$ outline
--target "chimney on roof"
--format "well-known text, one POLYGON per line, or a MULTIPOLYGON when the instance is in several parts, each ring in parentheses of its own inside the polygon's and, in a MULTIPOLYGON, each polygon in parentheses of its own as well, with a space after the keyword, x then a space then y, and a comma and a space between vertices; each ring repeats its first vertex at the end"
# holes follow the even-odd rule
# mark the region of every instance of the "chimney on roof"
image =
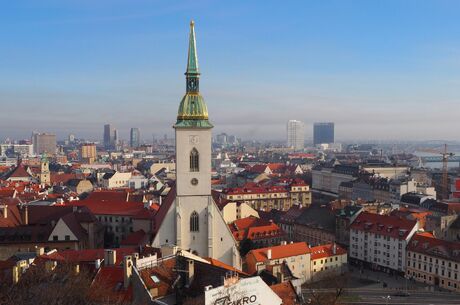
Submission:
POLYGON ((186 259, 186 273, 187 271, 186 280, 186 287, 190 287, 191 283, 192 284, 194 277, 194 262, 192 259, 188 259, 187 261, 186 259))
POLYGON ((269 248, 267 251, 267 259, 270 260, 271 260, 272 256, 272 249, 269 248))
POLYGON ((139 259, 139 253, 133 253, 132 256, 133 265, 137 267, 137 263, 139 259))
POLYGON ((123 264, 124 274, 124 287, 126 290, 129 286, 132 274, 132 270, 133 266, 132 256, 126 256, 125 255, 123 264))
POLYGON ((104 265, 107 266, 111 266, 115 265, 116 261, 116 250, 109 249, 105 249, 104 252, 104 265))
POLYGON ((335 242, 333 244, 332 251, 333 255, 336 255, 337 251, 337 246, 335 242))
POLYGON ((95 267, 97 271, 101 266, 101 261, 99 258, 95 260, 95 267))
POLYGON ((21 216, 23 225, 28 225, 28 207, 27 205, 23 205, 21 209, 21 216))
POLYGON ((40 247, 36 246, 35 247, 36 256, 40 256, 44 254, 45 253, 44 249, 45 251, 44 247, 40 247))
POLYGON ((12 282, 13 284, 17 284, 19 280, 20 274, 20 267, 18 266, 14 266, 12 269, 12 282))
POLYGON ((80 268, 79 264, 75 264, 77 265, 74 265, 73 270, 75 275, 78 275, 80 272, 80 268))
POLYGON ((8 218, 8 205, 4 204, 2 207, 3 217, 4 219, 8 218))

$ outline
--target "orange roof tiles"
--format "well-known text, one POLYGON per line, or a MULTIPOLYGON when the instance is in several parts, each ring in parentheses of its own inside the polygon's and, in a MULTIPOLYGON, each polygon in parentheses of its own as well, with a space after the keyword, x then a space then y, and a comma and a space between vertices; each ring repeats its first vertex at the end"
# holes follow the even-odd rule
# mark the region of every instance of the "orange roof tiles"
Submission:
POLYGON ((409 234, 414 228, 417 224, 417 221, 400 218, 396 216, 384 215, 375 214, 367 212, 362 212, 355 220, 350 226, 350 229, 361 231, 365 231, 384 236, 387 236, 398 239, 406 239, 409 234))
POLYGON ((460 243, 447 241, 436 238, 430 233, 423 233, 419 234, 414 234, 407 246, 407 250, 419 253, 423 253, 430 256, 441 257, 453 261, 460 262, 460 243))
POLYGON ((256 249, 251 250, 247 255, 252 255, 257 262, 263 262, 267 260, 267 251, 271 248, 271 260, 279 259, 288 258, 288 257, 297 256, 309 253, 311 253, 311 250, 305 242, 299 242, 297 243, 293 243, 271 247, 256 249))
POLYGON ((301 304, 296 301, 297 297, 297 295, 295 289, 290 281, 289 281, 277 284, 270 286, 270 287, 282 300, 282 305, 292 305, 301 304))
POLYGON ((325 245, 321 245, 314 247, 311 248, 311 260, 314 260, 326 257, 330 257, 333 256, 346 254, 347 252, 345 249, 335 244, 327 244, 325 245), (334 245, 335 247, 335 254, 334 251, 334 245))

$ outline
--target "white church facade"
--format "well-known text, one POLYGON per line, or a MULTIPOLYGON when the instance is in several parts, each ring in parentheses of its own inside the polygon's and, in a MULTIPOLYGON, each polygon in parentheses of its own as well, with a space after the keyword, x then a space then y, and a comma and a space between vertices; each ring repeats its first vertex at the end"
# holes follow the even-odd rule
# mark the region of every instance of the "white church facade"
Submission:
POLYGON ((211 141, 213 125, 209 122, 207 107, 199 91, 199 73, 194 26, 193 20, 190 25, 190 31, 188 57, 186 76, 186 93, 180 104, 176 124, 174 125, 176 146, 176 183, 161 206, 155 218, 155 235, 152 246, 159 247, 166 244, 172 244, 203 257, 210 257, 221 261, 236 268, 241 269, 241 260, 236 242, 221 213, 211 195, 211 141))

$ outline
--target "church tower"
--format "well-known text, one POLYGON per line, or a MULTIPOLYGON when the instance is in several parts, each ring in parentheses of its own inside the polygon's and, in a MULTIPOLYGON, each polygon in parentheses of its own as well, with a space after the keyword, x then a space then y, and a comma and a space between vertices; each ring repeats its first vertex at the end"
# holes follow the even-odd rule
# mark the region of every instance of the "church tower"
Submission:
POLYGON ((221 261, 237 268, 241 268, 241 261, 234 237, 225 222, 219 209, 211 196, 211 133, 213 126, 209 120, 207 107, 199 91, 200 74, 197 54, 194 24, 192 20, 190 27, 187 67, 185 74, 186 78, 186 92, 180 103, 176 122, 174 126, 175 132, 176 154, 176 185, 170 192, 157 213, 155 220, 156 233, 152 245, 158 247, 167 244, 172 244, 203 257, 210 257, 221 261))
POLYGON ((47 155, 43 155, 40 162, 40 169, 39 180, 40 184, 49 185, 51 184, 50 174, 49 167, 49 161, 46 156, 47 155))
POLYGON ((194 26, 193 20, 190 24, 190 31, 188 55, 187 68, 185 73, 186 79, 186 94, 182 99, 179 107, 176 124, 174 124, 176 140, 176 176, 177 196, 211 196, 211 130, 213 126, 209 121, 207 107, 199 91, 199 85, 200 75, 196 47, 196 42, 194 26))

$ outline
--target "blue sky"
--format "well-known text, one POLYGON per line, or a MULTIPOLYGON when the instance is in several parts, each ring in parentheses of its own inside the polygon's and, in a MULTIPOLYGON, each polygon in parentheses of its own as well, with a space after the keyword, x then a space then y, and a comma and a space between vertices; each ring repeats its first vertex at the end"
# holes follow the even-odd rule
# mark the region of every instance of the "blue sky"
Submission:
POLYGON ((177 107, 185 90, 184 76, 190 18, 196 21, 198 53, 202 75, 201 89, 217 132, 225 131, 246 139, 284 139, 286 120, 295 119, 305 121, 307 137, 311 137, 311 126, 314 121, 335 121, 338 139, 383 139, 414 140, 443 139, 458 140, 460 91, 460 1, 203 1, 41 0, 37 1, 0 1, 0 139, 7 137, 20 138, 28 137, 32 130, 54 132, 63 137, 72 131, 78 136, 96 139, 101 138, 103 123, 112 123, 118 128, 122 137, 127 138, 130 127, 140 127, 143 138, 150 139, 152 134, 172 136, 177 107))

